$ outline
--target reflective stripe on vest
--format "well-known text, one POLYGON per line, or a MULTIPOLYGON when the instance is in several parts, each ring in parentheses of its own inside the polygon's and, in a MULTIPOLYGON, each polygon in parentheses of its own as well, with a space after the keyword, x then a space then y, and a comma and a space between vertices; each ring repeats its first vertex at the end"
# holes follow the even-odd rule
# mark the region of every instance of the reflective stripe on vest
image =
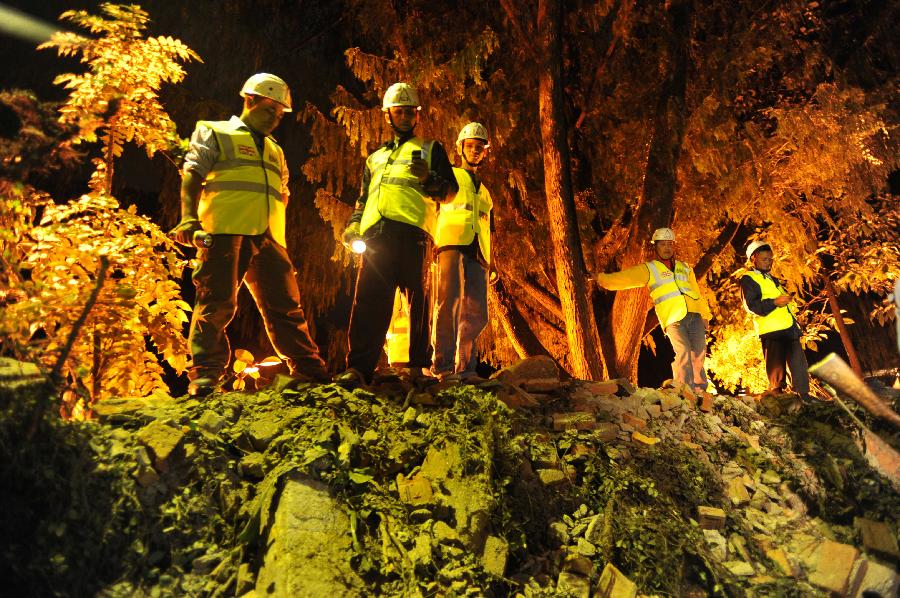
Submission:
POLYGON ((264 138, 264 151, 262 157, 249 130, 236 130, 230 121, 201 121, 198 125, 202 124, 211 128, 215 134, 219 149, 219 159, 215 162, 204 183, 198 207, 198 216, 205 231, 216 234, 258 235, 270 231, 274 240, 284 247, 285 243, 285 204, 281 195, 283 152, 271 137, 264 138))
POLYGON ((437 227, 435 235, 435 243, 437 247, 452 245, 469 245, 477 235, 480 249, 485 261, 490 262, 490 224, 489 215, 492 208, 492 198, 483 183, 476 192, 470 173, 460 168, 453 168, 454 175, 458 183, 459 189, 454 201, 440 206, 437 217, 437 227))
POLYGON ((425 195, 421 183, 409 171, 413 150, 419 150, 431 169, 431 149, 434 142, 413 137, 392 150, 387 147, 382 147, 369 156, 366 162, 371 177, 367 192, 367 198, 359 229, 363 233, 383 218, 406 223, 420 228, 430 235, 434 234, 436 211, 436 203, 425 195))
MULTIPOLYGON (((794 323, 794 318, 789 305, 776 308, 764 317, 751 312, 753 316, 754 327, 758 335, 762 335, 776 331, 790 329, 794 323)), ((771 278, 756 270, 747 273, 760 287, 763 300, 775 298, 787 292, 771 278)))
POLYGON ((690 268, 684 263, 676 260, 674 273, 663 264, 655 259, 646 263, 650 275, 648 286, 656 313, 663 328, 684 318, 687 313, 687 305, 684 295, 696 300, 699 299, 699 293, 690 286, 690 268))

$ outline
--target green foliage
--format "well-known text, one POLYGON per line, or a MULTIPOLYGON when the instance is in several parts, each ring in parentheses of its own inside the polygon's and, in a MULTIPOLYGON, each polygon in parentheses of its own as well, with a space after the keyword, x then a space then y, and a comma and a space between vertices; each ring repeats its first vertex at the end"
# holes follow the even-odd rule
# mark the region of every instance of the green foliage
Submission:
POLYGON ((82 74, 67 73, 57 76, 54 82, 72 91, 61 109, 61 122, 74 124, 79 128, 78 140, 86 142, 102 141, 102 157, 93 159, 96 169, 90 185, 94 191, 110 194, 114 160, 122 154, 124 142, 132 142, 145 149, 149 157, 160 151, 175 151, 186 148, 186 142, 178 137, 175 125, 159 101, 158 92, 163 83, 179 83, 186 75, 179 61, 201 60, 199 56, 179 40, 165 36, 144 38, 150 16, 138 6, 103 3, 100 7, 106 17, 94 15, 82 10, 69 10, 59 17, 89 31, 97 37, 86 37, 70 32, 58 32, 38 48, 56 48, 60 56, 80 56, 82 62, 89 66, 89 71, 82 74))
POLYGON ((154 353, 147 350, 147 341, 179 373, 185 369, 189 351, 182 330, 190 308, 181 298, 177 281, 185 264, 172 242, 159 227, 136 213, 136 208, 122 209, 114 198, 87 196, 56 206, 47 195, 6 182, 0 188, 3 221, 2 250, 5 278, 0 286, 4 300, 0 314, 0 338, 4 352, 52 368, 97 281, 100 258, 106 255, 110 261, 110 275, 79 333, 62 372, 69 384, 91 403, 110 396, 143 396, 163 386, 163 371, 154 353))

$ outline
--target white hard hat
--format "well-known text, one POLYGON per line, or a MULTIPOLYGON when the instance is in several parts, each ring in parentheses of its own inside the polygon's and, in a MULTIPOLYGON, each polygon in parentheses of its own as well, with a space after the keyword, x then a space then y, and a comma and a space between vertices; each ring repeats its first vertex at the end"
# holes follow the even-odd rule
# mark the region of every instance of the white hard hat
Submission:
POLYGON ((485 142, 485 148, 489 147, 488 138, 488 131, 483 125, 477 122, 470 122, 463 127, 460 131, 457 138, 456 145, 458 152, 462 155, 462 144, 465 139, 479 139, 485 142))
POLYGON ((292 107, 290 89, 284 80, 277 76, 267 73, 257 73, 250 77, 244 84, 240 93, 241 97, 246 97, 249 95, 256 95, 268 98, 273 100, 284 106, 286 112, 292 112, 292 107))
POLYGON ((764 249, 769 249, 771 252, 771 247, 768 242, 761 240, 756 240, 749 244, 745 252, 747 259, 752 259, 753 254, 759 250, 764 249))
POLYGON ((659 228, 654 231, 651 238, 651 242, 654 243, 658 241, 675 241, 675 235, 673 231, 669 228, 659 228))
POLYGON ((392 84, 386 91, 383 98, 382 110, 385 111, 392 107, 399 106, 411 106, 420 108, 417 92, 414 87, 404 82, 392 84))

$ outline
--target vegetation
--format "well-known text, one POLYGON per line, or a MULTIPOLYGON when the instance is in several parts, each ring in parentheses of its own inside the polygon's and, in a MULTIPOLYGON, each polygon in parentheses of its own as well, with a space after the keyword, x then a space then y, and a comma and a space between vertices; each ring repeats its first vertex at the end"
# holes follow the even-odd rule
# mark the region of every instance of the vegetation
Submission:
POLYGON ((0 245, 4 263, 0 333, 3 353, 43 365, 63 388, 63 414, 85 418, 94 402, 110 396, 143 396, 165 387, 160 357, 179 373, 185 370, 189 353, 182 329, 190 307, 181 299, 178 282, 186 262, 162 230, 133 206, 125 208, 110 193, 115 160, 121 155, 124 142, 133 142, 150 154, 182 145, 173 123, 160 104, 157 93, 163 81, 179 82, 185 74, 176 59, 198 58, 195 53, 173 38, 142 38, 149 17, 137 6, 102 5, 108 18, 92 16, 83 11, 68 11, 62 16, 102 37, 94 39, 61 32, 42 47, 56 47, 62 55, 80 54, 91 70, 84 75, 65 74, 55 80, 73 91, 59 109, 59 125, 48 128, 52 136, 37 134, 29 124, 39 123, 50 108, 23 94, 7 94, 1 99, 20 116, 22 136, 0 147, 3 163, 16 166, 0 183, 3 229, 0 245), (100 130, 101 155, 93 159, 90 194, 60 202, 26 182, 71 164, 82 155, 75 150, 76 144, 96 141, 100 130), (51 158, 37 166, 35 153, 49 145, 51 158))

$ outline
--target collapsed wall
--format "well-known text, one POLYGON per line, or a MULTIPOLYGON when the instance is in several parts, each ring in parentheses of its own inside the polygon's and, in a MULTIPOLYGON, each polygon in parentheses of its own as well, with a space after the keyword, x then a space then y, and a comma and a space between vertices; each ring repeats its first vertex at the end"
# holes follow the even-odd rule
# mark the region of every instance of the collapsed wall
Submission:
MULTIPOLYGON (((14 587, 45 594, 273 596, 370 595, 574 595, 578 596, 693 595, 896 595, 898 491, 869 466, 849 418, 834 404, 802 405, 789 397, 771 397, 761 404, 750 397, 696 396, 685 388, 639 389, 625 382, 561 380, 551 362, 538 358, 522 361, 478 386, 439 384, 423 387, 395 378, 372 389, 349 391, 331 384, 291 387, 281 378, 259 392, 215 394, 203 400, 160 396, 112 400, 96 405, 97 422, 82 424, 46 420, 31 444, 18 444, 19 460, 3 464, 4 501, 31 512, 34 529, 13 541, 4 555, 14 587), (35 465, 42 461, 54 470, 49 477, 35 465), (44 493, 29 506, 22 496, 44 493)), ((27 391, 3 392, 2 446, 10 447, 24 428, 19 414, 27 391)), ((5 531, 16 527, 9 514, 0 517, 5 531)))

